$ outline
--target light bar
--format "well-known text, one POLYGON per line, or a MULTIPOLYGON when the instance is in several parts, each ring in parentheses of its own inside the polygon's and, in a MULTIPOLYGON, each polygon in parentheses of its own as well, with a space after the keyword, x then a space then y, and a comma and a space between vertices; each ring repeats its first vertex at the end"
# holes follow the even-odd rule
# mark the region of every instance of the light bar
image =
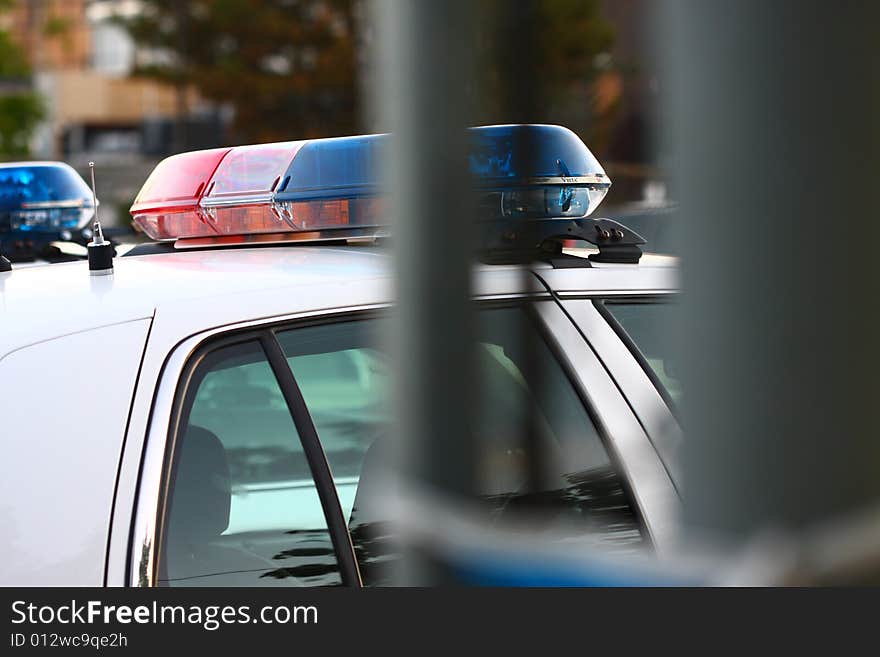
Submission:
POLYGON ((67 164, 59 162, 24 162, 0 164, 0 232, 54 233, 81 228, 89 222, 95 210, 90 189, 76 171, 67 164))
MULTIPOLYGON (((154 239, 165 240, 273 233, 320 233, 325 240, 330 232, 343 239, 345 230, 361 238, 367 229, 385 227, 389 222, 382 179, 382 160, 391 138, 384 134, 244 146, 178 155, 162 161, 145 184, 131 211, 136 223, 154 239)), ((468 164, 480 197, 479 220, 555 219, 585 217, 595 209, 611 185, 601 166, 577 135, 559 126, 531 125, 477 127, 469 130, 471 145, 468 164)))

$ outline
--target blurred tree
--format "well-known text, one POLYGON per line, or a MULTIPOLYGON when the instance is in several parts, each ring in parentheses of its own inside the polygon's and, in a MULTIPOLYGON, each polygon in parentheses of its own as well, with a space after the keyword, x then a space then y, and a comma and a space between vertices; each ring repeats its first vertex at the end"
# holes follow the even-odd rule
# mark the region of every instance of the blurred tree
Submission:
MULTIPOLYGON (((24 53, 14 42, 6 30, 0 30, 0 158, 4 159, 26 157, 29 152, 30 139, 39 122, 46 115, 41 97, 33 91, 30 79, 30 70, 24 53)), ((0 14, 10 9, 13 4, 13 0, 0 0, 0 14)))
MULTIPOLYGON (((178 85, 180 120, 187 114, 185 89, 193 87, 206 98, 234 108, 234 137, 245 142, 353 133, 362 129, 365 122, 359 108, 358 61, 369 60, 357 35, 357 20, 365 0, 143 0, 144 9, 139 16, 122 21, 142 50, 137 72, 178 85)), ((596 105, 596 82, 609 60, 615 31, 603 17, 599 0, 482 0, 474 5, 480 27, 476 52, 480 74, 475 92, 481 100, 476 122, 537 121, 563 123, 592 143, 603 144, 615 106, 596 105), (523 94, 530 94, 539 111, 524 112, 523 94), (529 16, 524 26, 511 16, 529 16), (529 5, 528 12, 519 11, 521 5, 529 5)))
POLYGON ((187 114, 186 89, 195 88, 203 97, 234 108, 234 139, 252 142, 344 134, 356 131, 358 120, 355 75, 355 2, 346 0, 143 0, 144 10, 134 18, 121 20, 142 50, 137 72, 177 85, 179 92, 179 120, 187 114))
POLYGON ((518 0, 514 3, 507 0, 484 0, 479 6, 482 13, 478 53, 482 102, 479 123, 526 122, 560 123, 572 129, 594 147, 606 142, 611 125, 608 120, 617 109, 614 103, 598 103, 597 82, 610 65, 614 34, 613 26, 603 16, 599 0, 518 0))

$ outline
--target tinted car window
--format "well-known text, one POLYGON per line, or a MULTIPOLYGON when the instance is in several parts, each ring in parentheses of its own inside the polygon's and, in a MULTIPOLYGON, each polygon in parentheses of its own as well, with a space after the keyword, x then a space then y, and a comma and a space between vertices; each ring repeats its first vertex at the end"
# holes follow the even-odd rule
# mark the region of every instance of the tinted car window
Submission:
POLYGON ((681 399, 681 388, 672 347, 671 333, 676 309, 675 303, 661 301, 615 300, 606 300, 603 305, 609 312, 618 330, 622 329, 634 349, 653 374, 657 384, 676 405, 681 399))
POLYGON ((342 584, 339 570, 323 511, 300 440, 277 381, 257 342, 222 347, 208 354, 194 370, 185 401, 172 470, 161 573, 163 584, 174 586, 306 586, 342 584))
POLYGON ((388 396, 389 375, 385 355, 373 346, 378 340, 378 320, 312 326, 279 333, 278 337, 305 400, 319 436, 336 485, 341 507, 347 519, 351 516, 358 480, 366 452, 376 439, 386 435, 391 420, 388 396))
MULTIPOLYGON (((610 546, 629 548, 642 544, 643 539, 636 513, 595 425, 568 377, 541 336, 519 308, 495 308, 479 312, 479 375, 476 430, 480 497, 491 518, 540 507, 541 525, 548 529, 579 527, 579 532, 591 532, 610 546), (530 401, 536 401, 544 466, 542 491, 528 490, 529 470, 524 444, 530 401), (534 339, 536 362, 541 363, 539 389, 526 379, 524 338, 534 339)), ((395 550, 381 505, 371 505, 367 492, 383 477, 390 420, 388 395, 390 385, 387 355, 378 347, 382 320, 370 319, 292 329, 277 334, 311 413, 335 479, 365 584, 384 584, 387 571, 383 568, 395 550)))

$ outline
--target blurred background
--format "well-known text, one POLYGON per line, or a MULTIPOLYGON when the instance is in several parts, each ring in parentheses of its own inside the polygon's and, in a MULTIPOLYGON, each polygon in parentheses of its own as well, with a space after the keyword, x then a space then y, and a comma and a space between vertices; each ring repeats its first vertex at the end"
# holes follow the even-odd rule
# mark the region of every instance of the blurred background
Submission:
MULTIPOLYGON (((97 162, 103 222, 117 226, 129 226, 128 208, 147 175, 161 158, 176 152, 226 145, 376 132, 386 128, 369 101, 369 64, 376 39, 365 0, 225 0, 221 2, 157 0, 0 0, 0 156, 3 160, 36 159, 64 160, 86 175, 90 159, 97 162)), ((641 215, 668 213, 667 182, 657 138, 657 100, 661 83, 650 30, 655 11, 649 0, 540 0, 532 20, 541 74, 532 90, 540 97, 540 115, 527 118, 531 122, 559 123, 574 130, 598 157, 615 183, 602 209, 610 216, 625 216, 635 230, 657 237, 641 215)), ((481 28, 476 36, 478 102, 474 124, 522 121, 512 108, 509 86, 520 82, 502 74, 505 2, 494 0, 473 5, 481 28)), ((655 250, 667 244, 652 238, 655 250)))

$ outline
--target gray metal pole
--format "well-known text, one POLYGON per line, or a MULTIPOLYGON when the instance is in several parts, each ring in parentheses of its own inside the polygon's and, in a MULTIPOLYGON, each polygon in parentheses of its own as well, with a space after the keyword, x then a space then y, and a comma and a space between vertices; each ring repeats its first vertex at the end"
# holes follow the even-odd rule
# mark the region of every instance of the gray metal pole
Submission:
MULTIPOLYGON (((474 339, 470 303, 470 281, 473 249, 470 183, 466 163, 466 126, 470 119, 471 39, 470 3, 459 0, 438 3, 377 0, 376 19, 380 49, 379 74, 379 112, 393 132, 392 190, 394 222, 393 236, 397 309, 392 333, 396 367, 396 403, 398 460, 405 478, 447 494, 466 496, 473 492, 471 413, 474 339)), ((404 576, 404 583, 428 583, 430 579, 414 558, 404 576)))
POLYGON ((178 60, 176 70, 177 78, 174 83, 175 103, 172 143, 175 152, 181 152, 187 150, 188 140, 187 132, 188 104, 188 83, 185 79, 187 71, 191 64, 189 60, 189 40, 188 29, 190 17, 188 3, 179 2, 174 5, 175 15, 176 43, 178 60))
POLYGON ((677 194, 682 204, 683 314, 680 328, 686 398, 685 497, 687 518, 693 526, 738 539, 766 528, 798 528, 880 500, 880 438, 877 398, 880 363, 880 275, 874 250, 880 248, 880 218, 876 193, 880 170, 880 87, 880 4, 861 2, 739 0, 735 2, 667 3, 665 34, 675 83, 667 89, 667 121, 676 158, 677 194))
MULTIPOLYGON (((515 121, 523 123, 541 122, 543 114, 541 72, 543 54, 538 49, 534 27, 538 20, 538 0, 519 0, 501 5, 496 17, 499 23, 497 30, 499 60, 496 64, 501 78, 501 102, 503 111, 515 121)), ((524 489, 532 494, 546 491, 546 456, 542 447, 540 412, 538 402, 544 382, 544 364, 540 360, 531 324, 536 318, 533 305, 528 301, 523 307, 522 323, 523 375, 535 394, 529 396, 525 426, 521 427, 521 439, 527 457, 528 477, 524 489)), ((529 160, 537 147, 532 136, 516 136, 514 147, 529 160)), ((523 290, 530 290, 535 281, 530 262, 524 262, 519 264, 523 290)))

